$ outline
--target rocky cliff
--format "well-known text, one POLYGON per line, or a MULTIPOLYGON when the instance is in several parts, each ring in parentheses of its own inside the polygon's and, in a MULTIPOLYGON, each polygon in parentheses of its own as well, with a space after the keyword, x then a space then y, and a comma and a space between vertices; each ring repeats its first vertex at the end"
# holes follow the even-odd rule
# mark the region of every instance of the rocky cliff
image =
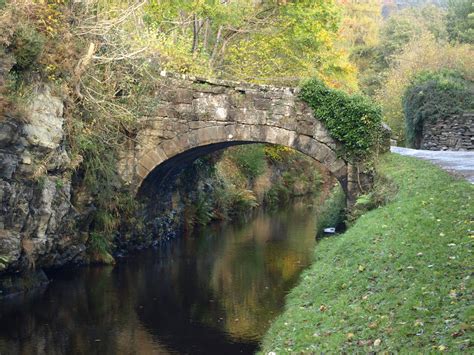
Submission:
POLYGON ((83 238, 74 231, 74 218, 77 214, 71 203, 71 159, 67 151, 64 129, 64 104, 61 98, 54 94, 49 86, 37 85, 29 95, 26 106, 19 115, 5 114, 0 120, 0 199, 1 203, 0 226, 0 271, 11 274, 44 267, 59 266, 75 260, 80 261, 83 257, 85 249, 83 238))

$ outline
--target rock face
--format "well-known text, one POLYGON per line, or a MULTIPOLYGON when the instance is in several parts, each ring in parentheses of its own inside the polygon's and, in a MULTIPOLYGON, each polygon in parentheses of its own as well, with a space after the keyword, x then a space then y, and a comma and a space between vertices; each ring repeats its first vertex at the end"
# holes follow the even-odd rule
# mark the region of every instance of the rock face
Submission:
POLYGON ((67 170, 70 160, 64 145, 63 118, 63 103, 61 99, 53 95, 48 86, 36 87, 30 98, 25 117, 18 119, 4 116, 0 122, 0 200, 1 204, 0 225, 0 271, 18 272, 30 269, 63 265, 74 260, 80 260, 85 249, 83 241, 78 237, 73 228, 75 212, 71 205, 71 180, 67 170))
POLYGON ((425 122, 423 128, 423 132, 420 149, 431 150, 451 150, 455 151, 464 150, 474 150, 474 112, 465 112, 465 113, 448 117, 438 120, 435 122, 425 122))

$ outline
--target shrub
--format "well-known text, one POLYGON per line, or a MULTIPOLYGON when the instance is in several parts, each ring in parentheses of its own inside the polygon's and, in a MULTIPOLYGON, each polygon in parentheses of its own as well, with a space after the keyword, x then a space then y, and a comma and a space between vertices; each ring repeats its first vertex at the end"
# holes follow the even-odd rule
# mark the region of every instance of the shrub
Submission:
POLYGON ((266 165, 264 149, 264 146, 259 144, 258 145, 252 144, 253 145, 238 146, 232 149, 231 158, 238 166, 244 173, 248 178, 253 179, 262 174, 264 171, 266 165))
POLYGON ((271 162, 281 162, 284 160, 291 160, 291 158, 296 152, 296 151, 289 147, 284 146, 280 145, 266 144, 264 148, 265 157, 271 162))
POLYGON ((336 227, 344 222, 345 217, 345 213, 346 201, 344 192, 338 183, 331 191, 329 196, 324 202, 318 209, 317 215, 318 217, 316 225, 316 237, 322 237, 324 228, 331 227, 336 227))
POLYGON ((35 64, 43 49, 45 42, 45 37, 34 28, 30 27, 26 24, 19 27, 14 34, 11 48, 15 58, 15 70, 20 71, 30 69, 35 64))
POLYGON ((474 109, 474 82, 465 79, 459 72, 451 70, 444 70, 436 72, 424 71, 414 77, 411 83, 406 89, 403 98, 403 104, 405 116, 407 140, 407 144, 412 147, 419 148, 424 122, 429 120, 433 122, 441 118, 467 110, 474 109))
POLYGON ((291 193, 289 189, 285 185, 280 182, 276 182, 265 194, 264 199, 266 206, 271 207, 276 207, 283 204, 287 203, 291 197, 291 193))
POLYGON ((90 233, 88 241, 88 247, 90 252, 101 254, 106 254, 109 252, 110 248, 110 243, 109 239, 105 236, 101 234, 92 232, 94 233, 90 233))
POLYGON ((360 217, 369 211, 385 205, 393 200, 399 190, 396 184, 385 176, 378 173, 376 173, 373 187, 371 191, 358 197, 355 204, 348 213, 346 223, 350 225, 356 221, 360 217))
POLYGON ((342 155, 347 159, 353 161, 362 160, 368 157, 376 146, 378 133, 381 127, 381 109, 367 97, 360 95, 350 95, 340 90, 328 88, 323 82, 318 79, 311 79, 303 84, 301 91, 301 98, 309 104, 314 111, 315 116, 323 122, 333 138, 342 143, 343 147, 342 155))

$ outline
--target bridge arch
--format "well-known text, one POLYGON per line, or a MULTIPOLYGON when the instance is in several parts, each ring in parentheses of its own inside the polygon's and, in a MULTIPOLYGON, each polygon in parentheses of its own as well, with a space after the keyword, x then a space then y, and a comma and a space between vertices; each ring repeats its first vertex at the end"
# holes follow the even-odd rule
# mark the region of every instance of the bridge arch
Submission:
POLYGON ((173 139, 167 140, 149 149, 137 158, 136 170, 135 175, 138 179, 135 183, 139 194, 147 190, 149 186, 160 184, 176 175, 187 165, 199 157, 230 146, 254 143, 267 143, 290 147, 312 158, 324 166, 340 183, 348 195, 347 183, 348 163, 337 155, 335 147, 319 141, 312 137, 297 133, 293 130, 266 125, 236 124, 211 126, 194 130, 177 136, 173 139))
POLYGON ((120 155, 117 168, 123 183, 136 193, 140 193, 150 183, 158 183, 198 157, 214 151, 234 145, 253 143, 265 143, 281 145, 293 148, 321 163, 332 175, 338 179, 346 193, 348 204, 352 204, 365 186, 370 186, 372 176, 361 169, 347 161, 337 155, 342 149, 342 144, 334 139, 321 121, 315 116, 309 105, 300 99, 299 88, 279 87, 183 76, 163 72, 153 93, 156 103, 146 115, 139 118, 131 139, 124 145, 120 155))

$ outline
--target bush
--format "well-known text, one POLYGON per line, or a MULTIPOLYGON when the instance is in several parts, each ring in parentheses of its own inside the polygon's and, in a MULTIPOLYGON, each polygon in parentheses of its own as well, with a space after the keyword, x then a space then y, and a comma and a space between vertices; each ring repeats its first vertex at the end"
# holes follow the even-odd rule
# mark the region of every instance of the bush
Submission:
POLYGON ((403 98, 403 104, 406 126, 407 144, 412 147, 419 148, 424 122, 429 120, 434 122, 441 118, 455 114, 460 113, 465 110, 474 109, 474 82, 465 79, 459 72, 451 70, 443 70, 436 72, 424 71, 417 75, 412 81, 405 91, 403 98))
POLYGON ((318 79, 312 79, 303 84, 301 91, 301 98, 305 101, 313 108, 315 116, 323 122, 333 138, 342 143, 343 147, 342 155, 347 159, 352 161, 363 160, 369 156, 376 146, 378 133, 381 128, 381 122, 382 118, 381 109, 367 97, 360 95, 350 95, 340 90, 332 89, 326 86, 323 82, 318 79))
POLYGON ((271 162, 281 162, 285 160, 291 160, 292 156, 296 153, 296 151, 289 147, 280 145, 266 144, 264 147, 264 153, 266 158, 271 162))
POLYGON ((375 179, 373 187, 371 191, 358 197, 355 204, 351 209, 347 217, 347 224, 351 225, 353 223, 360 217, 369 211, 383 206, 392 201, 398 192, 398 188, 396 184, 385 176, 379 173, 375 175, 375 179))
POLYGON ((264 200, 266 206, 273 208, 284 204, 288 202, 292 196, 290 190, 285 185, 280 182, 276 182, 278 183, 273 184, 271 188, 265 193, 264 200))
POLYGON ((344 222, 345 217, 345 213, 346 201, 344 192, 338 183, 331 191, 329 196, 324 202, 318 209, 317 215, 318 217, 316 225, 316 237, 322 237, 324 228, 332 227, 336 227, 344 222))
POLYGON ((264 172, 266 164, 264 150, 264 146, 259 144, 248 145, 238 146, 233 149, 230 154, 231 158, 238 166, 249 179, 253 179, 260 175, 264 172))
POLYGON ((101 234, 92 232, 94 233, 90 233, 88 241, 88 248, 90 252, 95 253, 101 254, 105 254, 109 253, 110 249, 110 240, 105 236, 101 234))
POLYGON ((14 55, 16 63, 15 64, 15 70, 20 71, 27 70, 33 67, 44 48, 45 40, 44 36, 34 28, 27 25, 23 25, 18 28, 13 37, 13 41, 10 47, 14 55))

